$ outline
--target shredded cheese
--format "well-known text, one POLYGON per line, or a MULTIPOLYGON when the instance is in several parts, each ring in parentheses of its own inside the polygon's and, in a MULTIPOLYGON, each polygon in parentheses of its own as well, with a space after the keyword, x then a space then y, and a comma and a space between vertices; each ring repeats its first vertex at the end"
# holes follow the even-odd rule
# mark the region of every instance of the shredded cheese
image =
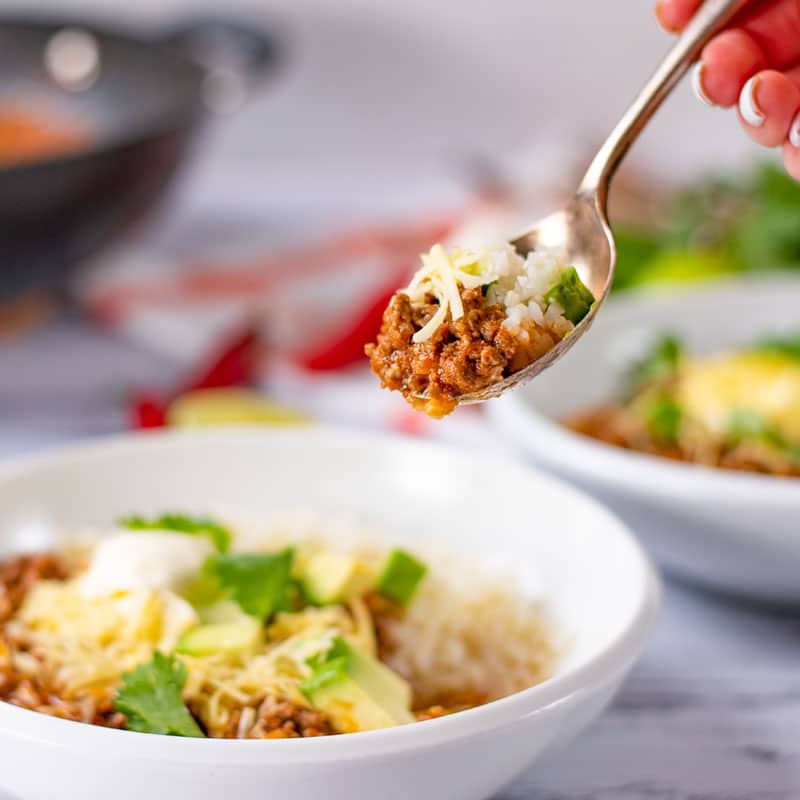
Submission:
POLYGON ((472 288, 482 285, 486 280, 480 275, 465 271, 460 267, 480 266, 480 258, 475 254, 456 251, 451 258, 442 246, 436 244, 429 253, 421 256, 423 266, 415 275, 406 291, 412 301, 422 302, 426 294, 434 294, 440 307, 433 316, 413 337, 413 343, 421 343, 427 341, 445 321, 449 313, 452 322, 464 316, 459 284, 465 288, 472 288))

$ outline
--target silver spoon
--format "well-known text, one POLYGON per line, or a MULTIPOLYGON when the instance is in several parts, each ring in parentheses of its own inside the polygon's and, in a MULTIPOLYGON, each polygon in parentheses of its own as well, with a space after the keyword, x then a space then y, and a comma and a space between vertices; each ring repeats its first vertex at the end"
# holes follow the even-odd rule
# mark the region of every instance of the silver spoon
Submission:
POLYGON ((706 0, 656 70, 600 149, 585 174, 576 193, 565 208, 535 223, 529 231, 511 243, 522 256, 542 246, 562 252, 566 263, 574 265, 596 299, 594 306, 572 333, 541 358, 503 380, 480 391, 460 396, 459 403, 475 403, 498 396, 507 390, 530 380, 564 355, 590 327, 600 307, 609 293, 614 276, 616 261, 616 246, 607 215, 607 198, 610 182, 622 159, 647 123, 700 54, 706 43, 729 22, 748 0, 706 0))

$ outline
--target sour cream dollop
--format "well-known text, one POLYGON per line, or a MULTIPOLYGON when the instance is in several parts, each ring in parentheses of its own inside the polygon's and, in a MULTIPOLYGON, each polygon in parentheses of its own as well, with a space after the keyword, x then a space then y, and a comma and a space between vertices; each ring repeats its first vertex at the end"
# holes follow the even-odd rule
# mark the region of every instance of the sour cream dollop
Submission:
POLYGON ((177 592, 185 582, 200 571, 204 562, 213 552, 213 547, 207 538, 162 531, 121 531, 101 540, 94 549, 89 567, 80 580, 80 590, 86 596, 101 596, 123 591, 142 589, 162 589, 177 592))

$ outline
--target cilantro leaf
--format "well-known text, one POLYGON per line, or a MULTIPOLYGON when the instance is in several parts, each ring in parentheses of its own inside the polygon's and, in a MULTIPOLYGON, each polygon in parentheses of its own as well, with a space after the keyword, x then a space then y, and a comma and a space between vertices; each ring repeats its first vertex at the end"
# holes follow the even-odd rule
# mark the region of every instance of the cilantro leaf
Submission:
POLYGON ((612 291, 618 292, 640 283, 639 272, 643 265, 659 253, 661 248, 660 231, 634 227, 624 224, 614 224, 614 232, 617 249, 617 265, 612 291))
MULTIPOLYGON (((710 273, 788 269, 797 271, 800 260, 800 227, 797 222, 800 205, 800 186, 773 162, 764 162, 751 175, 737 174, 727 178, 705 178, 666 199, 655 216, 645 213, 642 217, 654 216, 657 221, 632 225, 637 213, 628 219, 613 220, 618 248, 618 262, 613 291, 665 279, 664 262, 657 264, 664 256, 667 265, 678 266, 682 257, 695 262, 700 271, 710 273)), ((679 277, 689 270, 688 264, 679 277)))
POLYGON ((333 639, 329 648, 308 660, 307 663, 313 670, 312 674, 306 678, 300 688, 302 693, 309 697, 321 688, 340 681, 347 673, 350 667, 352 659, 352 650, 343 638, 337 636, 333 639))
POLYGON ((130 516, 119 521, 120 526, 133 530, 165 530, 189 535, 204 536, 210 539, 218 552, 223 553, 227 552, 230 546, 232 535, 229 529, 209 517, 192 517, 177 513, 165 513, 149 520, 141 516, 130 516))
POLYGON ((775 353, 783 355, 800 360, 800 334, 793 335, 770 337, 756 342, 753 349, 757 351, 775 353))
POLYGON ((735 409, 729 416, 727 431, 727 440, 734 445, 747 440, 757 440, 770 447, 794 463, 800 464, 800 445, 786 439, 782 432, 770 423, 758 413, 748 409, 735 409))
POLYGON ((562 272, 559 282, 545 293, 544 298, 548 303, 556 302, 563 310, 565 317, 571 322, 576 325, 586 316, 594 303, 595 299, 592 293, 581 280, 575 267, 567 267, 562 272))
POLYGON ((657 340, 646 353, 643 358, 634 364, 629 371, 627 378, 628 395, 632 395, 646 384, 668 378, 678 369, 683 358, 683 349, 681 344, 675 336, 667 335, 657 340))
POLYGON ((646 424, 651 434, 656 440, 668 444, 676 444, 678 440, 683 416, 683 412, 679 404, 671 396, 664 395, 656 398, 645 407, 644 411, 646 424))
POLYGON ((206 561, 205 569, 207 573, 215 576, 221 586, 245 613, 266 621, 274 613, 289 606, 288 590, 290 585, 291 571, 294 553, 290 547, 280 552, 272 554, 246 554, 240 553, 217 556, 206 561))
POLYGON ((182 692, 187 676, 187 667, 172 655, 165 655, 156 651, 151 662, 139 665, 133 670, 122 675, 122 683, 114 699, 114 708, 127 716, 127 729, 140 732, 203 738, 203 732, 184 704, 182 692))

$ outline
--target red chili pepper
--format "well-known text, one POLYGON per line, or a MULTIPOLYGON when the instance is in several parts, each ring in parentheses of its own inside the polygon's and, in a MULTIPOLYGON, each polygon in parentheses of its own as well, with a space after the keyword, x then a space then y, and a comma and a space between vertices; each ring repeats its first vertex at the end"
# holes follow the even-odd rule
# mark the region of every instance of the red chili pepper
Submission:
POLYGON ((182 394, 197 390, 252 385, 255 381, 259 340, 256 330, 250 329, 232 339, 206 363, 200 366, 196 373, 178 391, 165 396, 154 392, 146 391, 136 392, 130 400, 130 425, 135 430, 164 427, 167 421, 167 409, 170 402, 182 394))
POLYGON ((146 392, 139 392, 134 395, 130 404, 130 427, 137 430, 163 427, 166 423, 166 409, 162 400, 159 396, 146 392))
POLYGON ((256 376, 257 354, 259 340, 257 332, 250 328, 225 344, 206 364, 201 366, 187 382, 182 391, 185 392, 204 389, 253 385, 256 376))
POLYGON ((329 371, 341 369, 353 365, 364 358, 364 346, 375 339, 380 329, 384 311, 387 305, 396 291, 397 286, 394 282, 390 288, 382 288, 359 314, 354 320, 348 322, 347 326, 326 342, 322 348, 302 355, 296 360, 306 369, 318 371, 329 371))

